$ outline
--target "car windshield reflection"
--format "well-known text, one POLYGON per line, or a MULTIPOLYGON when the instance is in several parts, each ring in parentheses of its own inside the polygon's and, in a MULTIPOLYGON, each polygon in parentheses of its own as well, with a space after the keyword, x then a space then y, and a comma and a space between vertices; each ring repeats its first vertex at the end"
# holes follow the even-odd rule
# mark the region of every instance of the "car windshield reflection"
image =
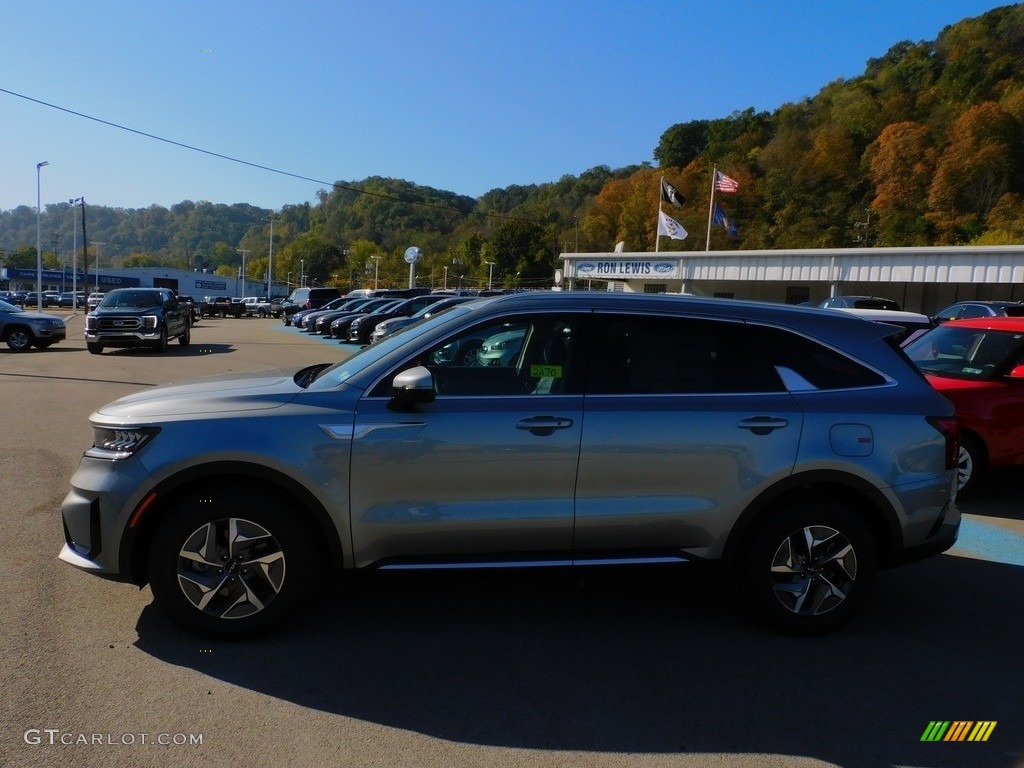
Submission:
MULTIPOLYGON (((380 360, 396 349, 408 343, 412 337, 408 334, 396 334, 370 346, 364 347, 350 357, 324 370, 309 383, 308 390, 313 391, 332 389, 343 383, 360 371, 380 360)), ((469 307, 453 307, 451 311, 424 320, 416 325, 417 333, 428 333, 434 327, 464 313, 472 311, 469 307)))

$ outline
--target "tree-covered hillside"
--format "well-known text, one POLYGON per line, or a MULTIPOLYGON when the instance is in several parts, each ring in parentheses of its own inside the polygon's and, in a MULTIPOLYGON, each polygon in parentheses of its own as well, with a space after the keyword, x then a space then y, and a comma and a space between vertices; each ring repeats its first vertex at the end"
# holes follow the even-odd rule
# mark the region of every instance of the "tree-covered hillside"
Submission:
MULTIPOLYGON (((610 250, 621 240, 630 251, 653 250, 662 176, 686 198, 682 208, 666 204, 667 212, 690 232, 686 241, 662 240, 661 250, 704 250, 707 237, 713 168, 739 182, 737 192, 715 192, 724 220, 712 224, 711 248, 727 249, 1020 243, 1024 234, 1024 5, 1011 5, 945 28, 934 42, 900 42, 867 63, 863 76, 826 84, 815 97, 765 113, 747 109, 719 119, 681 122, 666 129, 653 150, 654 161, 616 170, 602 166, 549 183, 495 189, 476 199, 395 179, 374 177, 323 189, 316 204, 291 205, 275 212, 241 204, 182 203, 135 210, 86 206, 88 230, 91 264, 99 249, 101 265, 162 265, 236 273, 243 261, 248 275, 260 280, 267 270, 272 228, 276 280, 309 279, 346 287, 379 279, 380 285, 402 284, 408 271, 401 254, 414 244, 426 254, 417 274, 434 285, 480 285, 531 286, 548 285, 560 251, 610 250)), ((50 267, 70 257, 74 235, 81 255, 81 208, 64 203, 47 206, 42 221, 44 259, 50 267)), ((36 210, 23 206, 0 214, 0 262, 35 266, 36 210)))

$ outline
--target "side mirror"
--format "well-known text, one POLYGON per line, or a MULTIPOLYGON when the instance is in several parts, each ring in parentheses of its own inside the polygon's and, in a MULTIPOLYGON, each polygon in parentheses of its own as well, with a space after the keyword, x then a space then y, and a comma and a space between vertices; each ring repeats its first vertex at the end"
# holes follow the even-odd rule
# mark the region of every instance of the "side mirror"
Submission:
POLYGON ((422 366, 417 366, 399 373, 392 381, 393 396, 389 404, 390 409, 399 411, 414 410, 417 405, 433 402, 435 398, 435 392, 433 376, 427 368, 422 366))

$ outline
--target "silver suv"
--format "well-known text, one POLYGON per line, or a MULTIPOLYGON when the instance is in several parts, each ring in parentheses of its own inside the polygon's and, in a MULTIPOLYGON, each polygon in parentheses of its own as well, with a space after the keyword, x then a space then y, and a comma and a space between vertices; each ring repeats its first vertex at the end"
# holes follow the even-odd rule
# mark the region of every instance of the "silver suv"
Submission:
POLYGON ((321 589, 321 569, 471 568, 724 561, 756 613, 787 632, 813 633, 839 626, 861 607, 877 570, 944 551, 955 542, 961 518, 955 503, 957 436, 954 412, 885 337, 896 329, 833 311, 689 297, 553 292, 503 296, 460 305, 389 337, 336 365, 311 366, 292 375, 264 372, 149 390, 117 400, 91 415, 95 443, 85 454, 62 507, 66 542, 60 559, 91 573, 152 587, 156 603, 186 629, 209 636, 243 639, 278 625, 321 589))

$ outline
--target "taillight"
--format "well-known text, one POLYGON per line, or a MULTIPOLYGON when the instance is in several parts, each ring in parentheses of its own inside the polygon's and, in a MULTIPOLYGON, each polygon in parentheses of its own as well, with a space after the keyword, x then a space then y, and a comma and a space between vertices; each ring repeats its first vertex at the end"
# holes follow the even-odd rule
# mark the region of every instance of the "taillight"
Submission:
POLYGON ((950 470, 956 469, 959 461, 959 426, 955 417, 947 417, 941 418, 931 417, 927 419, 943 436, 945 440, 945 469, 950 470))

